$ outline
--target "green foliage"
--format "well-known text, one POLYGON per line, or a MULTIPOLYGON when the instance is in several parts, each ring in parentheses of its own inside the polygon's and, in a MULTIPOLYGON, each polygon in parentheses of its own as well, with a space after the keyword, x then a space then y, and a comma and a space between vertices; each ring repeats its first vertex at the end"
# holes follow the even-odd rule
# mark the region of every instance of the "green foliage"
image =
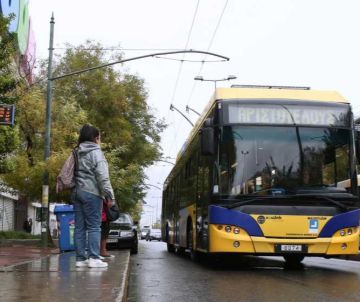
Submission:
POLYGON ((16 52, 15 35, 8 33, 8 26, 13 16, 9 18, 4 18, 0 13, 0 103, 12 103, 12 96, 10 93, 16 88, 17 82, 16 78, 14 76, 14 67, 16 71, 16 69, 14 60, 16 52))
MULTIPOLYGON (((165 127, 163 122, 156 119, 146 103, 147 93, 142 79, 130 74, 124 74, 118 69, 108 67, 74 76, 68 77, 54 82, 54 94, 52 106, 51 155, 46 165, 46 169, 49 173, 50 187, 50 201, 60 201, 65 202, 69 200, 69 193, 55 195, 55 180, 64 162, 77 142, 79 129, 85 123, 90 123, 101 129, 102 147, 109 162, 111 182, 114 188, 116 198, 122 211, 130 213, 139 220, 141 208, 138 203, 145 196, 143 191, 145 178, 144 169, 160 157, 160 133, 165 127)), ((5 143, 0 148, 6 155, 0 163, 1 178, 6 184, 32 199, 41 200, 42 186, 45 164, 43 159, 45 118, 45 87, 39 84, 29 88, 20 87, 21 95, 17 103, 16 128, 7 130, 12 140, 6 140, 6 136, 0 138, 0 143, 5 143), (5 146, 13 151, 2 150, 5 146)), ((117 53, 110 58, 106 56, 100 44, 87 42, 79 47, 68 49, 63 57, 58 57, 54 65, 54 74, 59 75, 86 68, 103 64, 109 60, 117 60, 121 58, 121 53, 117 53)), ((46 74, 46 64, 41 64, 40 76, 46 74)))
POLYGON ((40 235, 33 235, 25 232, 19 231, 0 231, 0 239, 40 239, 40 235))
MULTIPOLYGON (((16 78, 16 68, 15 59, 16 51, 15 36, 7 32, 8 25, 13 16, 9 18, 5 18, 0 14, 0 103, 4 104, 16 104, 18 99, 15 92, 19 82, 16 78)), ((0 126, 0 173, 8 172, 11 167, 7 159, 20 144, 19 131, 18 127, 12 128, 5 126, 0 126)))
MULTIPOLYGON (((150 165, 160 157, 160 133, 165 127, 163 121, 156 120, 146 102, 147 94, 143 80, 131 74, 125 74, 114 68, 107 67, 75 76, 62 79, 56 82, 54 93, 57 100, 61 99, 66 100, 73 98, 76 102, 87 114, 88 122, 98 127, 101 131, 102 147, 109 162, 111 181, 122 211, 130 212, 137 208, 137 202, 144 197, 143 186, 145 177, 144 168, 150 165)), ((87 41, 84 45, 68 49, 63 57, 58 60, 54 73, 58 75, 107 63, 107 60, 120 60, 122 53, 117 53, 108 59, 100 44, 87 41)))

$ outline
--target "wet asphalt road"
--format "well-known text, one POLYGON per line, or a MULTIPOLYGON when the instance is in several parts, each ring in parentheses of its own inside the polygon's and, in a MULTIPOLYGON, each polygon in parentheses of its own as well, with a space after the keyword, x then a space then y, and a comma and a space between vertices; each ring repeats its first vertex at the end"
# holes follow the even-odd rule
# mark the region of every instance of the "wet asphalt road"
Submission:
POLYGON ((234 258, 221 259, 215 266, 205 262, 197 263, 192 262, 189 257, 170 254, 166 251, 166 244, 161 242, 146 242, 142 239, 139 243, 139 254, 131 257, 130 276, 128 294, 128 302, 158 302, 169 301, 173 302, 212 301, 226 302, 239 301, 288 301, 313 301, 320 302, 345 301, 360 302, 360 262, 319 258, 305 258, 303 266, 297 269, 291 269, 286 267, 282 258, 278 257, 254 257, 246 256, 234 258))

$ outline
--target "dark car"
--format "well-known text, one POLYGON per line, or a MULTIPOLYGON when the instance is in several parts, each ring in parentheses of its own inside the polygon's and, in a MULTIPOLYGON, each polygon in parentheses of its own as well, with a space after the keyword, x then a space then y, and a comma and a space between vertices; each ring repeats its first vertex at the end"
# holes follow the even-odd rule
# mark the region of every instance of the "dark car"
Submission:
POLYGON ((117 220, 110 223, 110 230, 109 235, 107 241, 107 249, 115 248, 119 249, 124 248, 130 248, 131 254, 136 254, 138 251, 138 243, 137 226, 136 228, 137 222, 135 224, 129 214, 121 213, 119 218, 117 220))
POLYGON ((156 240, 161 241, 161 230, 159 229, 151 229, 149 233, 147 235, 146 239, 147 241, 156 240))

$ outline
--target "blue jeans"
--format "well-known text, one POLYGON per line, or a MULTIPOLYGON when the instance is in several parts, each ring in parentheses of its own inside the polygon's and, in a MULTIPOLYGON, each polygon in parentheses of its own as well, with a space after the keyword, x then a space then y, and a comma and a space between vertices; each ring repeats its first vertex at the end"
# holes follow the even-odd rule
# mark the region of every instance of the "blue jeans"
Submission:
POLYGON ((77 189, 75 189, 72 198, 74 203, 75 219, 75 234, 74 234, 76 254, 76 261, 82 261, 91 258, 98 259, 100 251, 101 228, 102 198, 93 194, 77 189), (86 234, 88 238, 88 258, 86 254, 86 234))

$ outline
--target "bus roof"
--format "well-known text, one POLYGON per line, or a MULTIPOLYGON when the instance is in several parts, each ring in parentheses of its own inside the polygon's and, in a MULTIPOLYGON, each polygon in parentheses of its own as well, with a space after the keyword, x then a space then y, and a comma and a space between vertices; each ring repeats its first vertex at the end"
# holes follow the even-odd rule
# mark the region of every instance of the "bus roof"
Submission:
POLYGON ((289 87, 285 88, 276 87, 264 88, 257 88, 257 86, 253 86, 256 88, 220 88, 216 90, 212 99, 212 103, 215 100, 238 99, 265 99, 263 100, 270 99, 268 100, 279 99, 299 100, 308 101, 318 101, 344 103, 349 103, 344 97, 335 91, 325 91, 305 89, 293 89, 289 87))
POLYGON ((317 90, 312 90, 306 87, 294 87, 286 86, 288 87, 274 86, 264 86, 248 85, 243 87, 239 86, 230 88, 217 88, 201 115, 195 124, 187 139, 178 153, 176 160, 177 163, 189 144, 193 139, 193 138, 200 128, 203 122, 209 114, 211 110, 215 105, 216 101, 220 100, 225 101, 229 101, 237 99, 239 100, 244 99, 251 101, 266 100, 272 101, 276 99, 297 100, 313 102, 329 102, 350 104, 342 95, 335 91, 317 90))

